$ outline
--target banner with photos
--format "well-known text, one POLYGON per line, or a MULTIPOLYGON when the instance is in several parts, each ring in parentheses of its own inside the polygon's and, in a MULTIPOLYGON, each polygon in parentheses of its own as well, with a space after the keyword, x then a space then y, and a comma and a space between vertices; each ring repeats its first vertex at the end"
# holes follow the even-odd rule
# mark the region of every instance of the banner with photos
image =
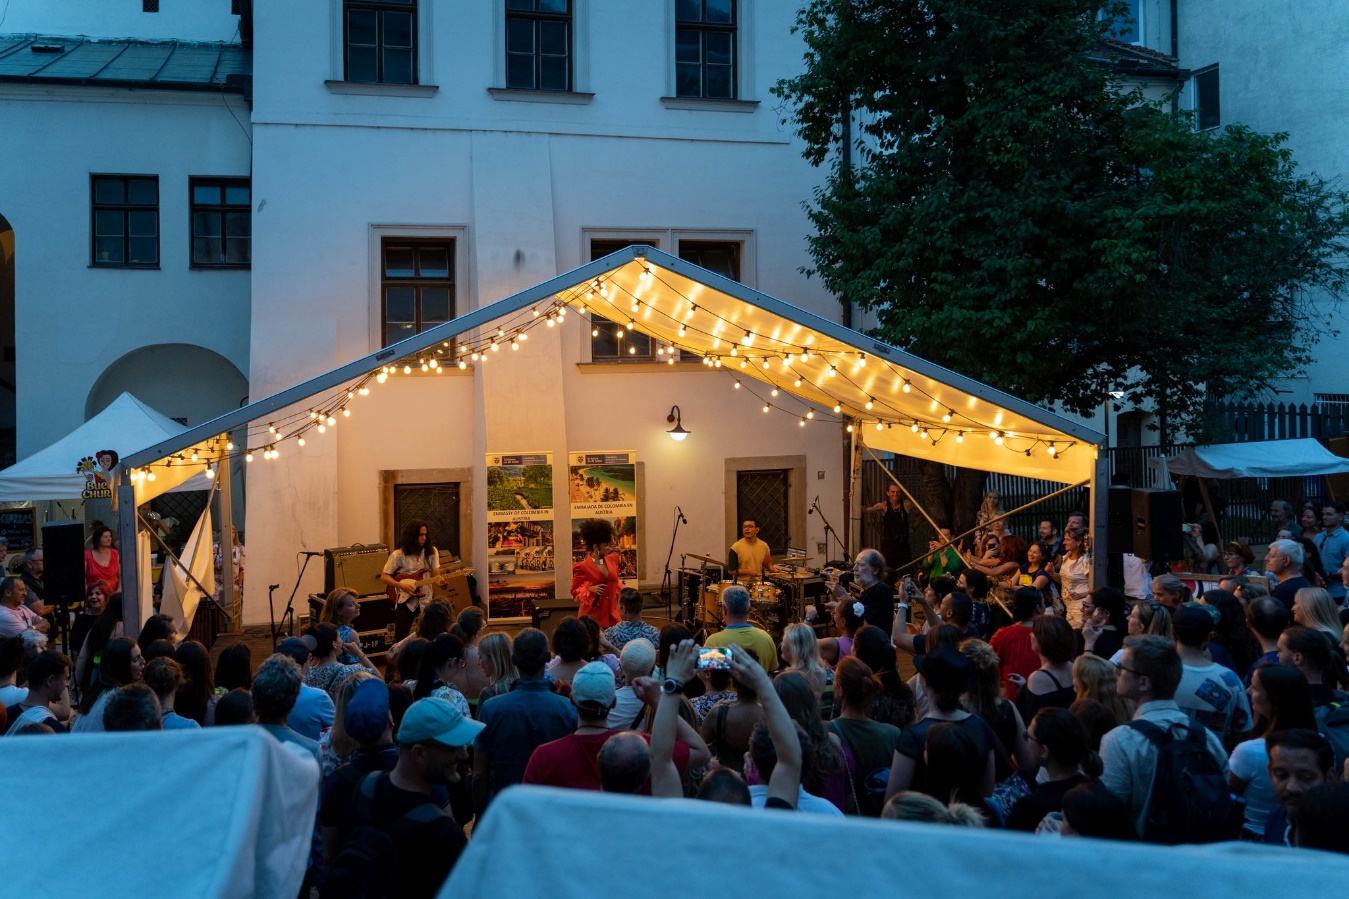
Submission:
POLYGON ((592 518, 602 518, 612 523, 615 537, 612 551, 619 554, 620 575, 625 586, 638 587, 636 468, 635 451, 618 452, 569 452, 569 490, 571 510, 572 562, 580 562, 586 552, 579 533, 580 522, 592 518))
POLYGON ((487 454, 487 559, 489 618, 530 618, 536 601, 555 596, 554 518, 552 453, 491 454, 487 454))

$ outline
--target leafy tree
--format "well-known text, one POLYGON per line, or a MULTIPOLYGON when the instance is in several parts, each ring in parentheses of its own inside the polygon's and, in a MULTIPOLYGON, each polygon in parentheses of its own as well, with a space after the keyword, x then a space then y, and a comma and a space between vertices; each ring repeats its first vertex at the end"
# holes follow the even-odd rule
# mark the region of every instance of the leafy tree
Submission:
POLYGON ((1300 366, 1327 327, 1325 311, 1310 300, 1318 291, 1337 302, 1346 285, 1341 262, 1349 228, 1348 197, 1315 177, 1299 174, 1282 135, 1261 135, 1239 125, 1197 134, 1188 119, 1146 101, 1099 61, 1107 22, 1098 19, 1099 0, 813 0, 800 12, 797 27, 808 46, 803 73, 776 86, 812 162, 831 170, 808 209, 817 232, 810 240, 814 273, 835 294, 877 311, 879 337, 1036 403, 1056 403, 1083 415, 1100 408, 1110 389, 1157 413, 1166 439, 1182 427, 1198 431, 1206 398, 1243 393, 1300 366), (849 121, 858 129, 851 167, 837 151, 849 121))

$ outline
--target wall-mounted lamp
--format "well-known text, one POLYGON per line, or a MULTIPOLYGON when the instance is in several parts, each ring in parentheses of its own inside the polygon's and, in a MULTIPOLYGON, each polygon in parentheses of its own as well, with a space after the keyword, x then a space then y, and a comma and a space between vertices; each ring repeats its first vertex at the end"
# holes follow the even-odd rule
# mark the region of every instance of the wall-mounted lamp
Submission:
POLYGON ((677 441, 683 441, 691 432, 682 427, 681 413, 679 407, 675 404, 667 416, 667 422, 675 424, 668 432, 671 438, 677 441))

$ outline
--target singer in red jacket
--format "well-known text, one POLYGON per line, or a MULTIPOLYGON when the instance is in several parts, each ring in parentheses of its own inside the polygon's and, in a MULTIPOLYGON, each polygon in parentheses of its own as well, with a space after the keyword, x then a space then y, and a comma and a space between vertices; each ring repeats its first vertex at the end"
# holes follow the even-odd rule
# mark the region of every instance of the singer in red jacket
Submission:
POLYGON ((586 549, 586 558, 573 564, 571 594, 579 604, 579 615, 592 615, 603 629, 619 622, 619 598, 622 586, 619 576, 619 554, 611 551, 614 537, 612 524, 602 519, 589 519, 581 523, 579 532, 586 549))

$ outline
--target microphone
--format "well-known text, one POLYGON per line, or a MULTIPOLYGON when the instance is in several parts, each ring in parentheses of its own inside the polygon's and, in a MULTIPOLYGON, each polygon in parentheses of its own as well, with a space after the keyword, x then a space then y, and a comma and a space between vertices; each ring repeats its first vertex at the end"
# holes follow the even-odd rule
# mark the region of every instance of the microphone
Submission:
POLYGON ((813 515, 818 503, 819 496, 817 495, 813 501, 810 508, 808 510, 808 515, 813 515))
POLYGON ((279 584, 271 584, 273 585, 269 585, 269 590, 274 590, 279 589, 281 585, 279 584))
POLYGON ((678 514, 680 522, 684 524, 688 523, 686 518, 682 512, 682 508, 676 505, 676 510, 678 514))
POLYGON ((324 555, 323 551, 299 551, 298 554, 311 557, 320 556, 324 555))

